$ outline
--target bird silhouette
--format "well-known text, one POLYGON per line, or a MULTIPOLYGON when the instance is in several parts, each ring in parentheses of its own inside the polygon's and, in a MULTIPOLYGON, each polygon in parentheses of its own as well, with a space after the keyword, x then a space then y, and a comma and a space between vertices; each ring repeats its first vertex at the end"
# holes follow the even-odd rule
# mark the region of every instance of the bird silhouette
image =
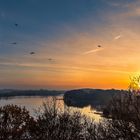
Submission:
POLYGON ((48 58, 49 62, 50 61, 54 60, 52 58, 48 58))
POLYGON ((17 23, 14 24, 17 28, 18 24, 17 23))
POLYGON ((18 42, 13 42, 10 44, 16 45, 17 43, 18 42))
POLYGON ((36 53, 34 52, 30 52, 31 55, 34 55, 36 53))
POLYGON ((103 46, 99 45, 97 47, 99 48, 103 46))

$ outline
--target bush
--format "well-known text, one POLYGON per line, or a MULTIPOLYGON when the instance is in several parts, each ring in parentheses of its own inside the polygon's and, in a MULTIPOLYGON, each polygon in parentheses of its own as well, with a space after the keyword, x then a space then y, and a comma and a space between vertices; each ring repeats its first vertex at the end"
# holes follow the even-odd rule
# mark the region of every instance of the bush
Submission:
MULTIPOLYGON (((50 102, 44 103, 41 112, 38 112, 36 119, 30 116, 29 112, 24 108, 12 105, 8 105, 0 108, 0 140, 120 140, 140 140, 140 131, 139 127, 140 123, 138 118, 139 114, 133 116, 133 117, 129 116, 130 111, 136 111, 138 107, 138 102, 128 102, 130 97, 128 93, 125 98, 121 98, 117 97, 113 98, 112 102, 110 102, 110 108, 107 108, 109 112, 109 115, 111 115, 112 119, 106 119, 102 122, 96 123, 91 119, 84 116, 79 112, 73 112, 68 109, 63 111, 56 107, 56 101, 54 97, 50 102), (134 106, 135 108, 128 109, 130 106, 134 106)), ((137 97, 132 99, 137 100, 137 97)))
POLYGON ((28 131, 30 127, 31 122, 33 122, 33 118, 30 116, 28 111, 24 108, 19 107, 15 105, 7 105, 3 107, 0 107, 0 140, 20 140, 27 139, 29 138, 29 134, 28 131))
POLYGON ((84 139, 84 137, 83 133, 85 133, 85 129, 87 120, 84 115, 83 117, 80 112, 71 112, 68 110, 63 111, 59 110, 58 112, 58 108, 56 106, 56 101, 54 98, 53 101, 50 103, 48 103, 48 102, 43 105, 43 113, 39 115, 37 120, 38 124, 38 131, 39 135, 38 136, 37 135, 38 139, 45 140, 77 140, 84 139))
POLYGON ((140 93, 139 95, 140 90, 139 81, 140 81, 140 77, 135 77, 132 79, 131 80, 129 88, 128 93, 124 93, 120 94, 122 95, 116 96, 110 101, 108 105, 105 109, 104 112, 104 116, 111 117, 111 120, 106 123, 107 125, 107 129, 114 134, 115 134, 114 136, 119 139, 138 140, 140 139, 140 93))

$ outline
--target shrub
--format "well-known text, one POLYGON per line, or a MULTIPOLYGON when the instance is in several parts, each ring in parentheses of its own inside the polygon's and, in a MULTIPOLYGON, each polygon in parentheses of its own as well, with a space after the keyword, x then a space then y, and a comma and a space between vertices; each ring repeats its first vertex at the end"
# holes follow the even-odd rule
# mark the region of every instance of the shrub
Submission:
POLYGON ((28 139, 29 137, 29 132, 28 132, 30 124, 34 121, 32 117, 30 116, 28 111, 24 108, 19 107, 15 105, 7 105, 3 107, 0 107, 0 140, 17 140, 28 139))
POLYGON ((35 118, 31 117, 28 111, 24 108, 19 107, 15 105, 7 105, 3 107, 0 107, 0 140, 120 140, 140 140, 140 135, 139 108, 139 99, 135 96, 129 96, 133 94, 124 94, 126 95, 115 97, 113 98, 109 105, 106 109, 107 114, 111 115, 111 119, 106 119, 102 122, 96 123, 91 119, 84 116, 79 112, 74 112, 67 109, 63 111, 58 108, 57 107, 56 99, 54 97, 48 102, 44 103, 41 112, 38 112, 38 116, 35 118), (130 113, 135 113, 132 117, 130 113))
POLYGON ((54 100, 50 103, 45 103, 43 106, 43 113, 38 116, 38 121, 37 119, 38 125, 38 131, 39 135, 38 136, 37 135, 38 139, 45 140, 80 140, 84 139, 85 135, 83 134, 87 132, 85 130, 87 123, 87 119, 79 112, 72 112, 69 110, 62 111, 58 111, 58 109, 56 106, 56 100, 52 99, 54 100))

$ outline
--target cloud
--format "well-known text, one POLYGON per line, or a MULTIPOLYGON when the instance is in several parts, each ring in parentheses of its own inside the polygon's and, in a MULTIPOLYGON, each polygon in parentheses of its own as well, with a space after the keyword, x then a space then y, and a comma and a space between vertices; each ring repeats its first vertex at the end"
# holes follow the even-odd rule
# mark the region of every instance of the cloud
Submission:
POLYGON ((117 35, 119 36, 115 36, 114 39, 115 40, 117 40, 121 38, 123 36, 121 35, 117 35))
POLYGON ((83 53, 85 55, 98 52, 104 49, 102 48, 97 48, 99 49, 94 49, 87 51, 83 53))
POLYGON ((136 6, 132 7, 128 7, 128 11, 124 12, 125 13, 120 14, 120 16, 122 19, 127 18, 136 17, 140 17, 140 6, 136 6))
POLYGON ((124 21, 124 18, 136 17, 140 17, 140 1, 138 0, 136 1, 135 1, 132 3, 128 3, 122 7, 126 8, 125 9, 121 14, 120 12, 120 15, 123 19, 124 21))
POLYGON ((132 2, 127 0, 124 1, 120 0, 114 1, 116 0, 104 0, 109 6, 117 8, 125 8, 130 7, 128 6, 135 4, 133 3, 137 3, 137 0, 133 0, 132 2))
POLYGON ((140 14, 140 6, 137 7, 132 9, 132 11, 128 12, 127 15, 130 16, 138 16, 139 18, 140 14))

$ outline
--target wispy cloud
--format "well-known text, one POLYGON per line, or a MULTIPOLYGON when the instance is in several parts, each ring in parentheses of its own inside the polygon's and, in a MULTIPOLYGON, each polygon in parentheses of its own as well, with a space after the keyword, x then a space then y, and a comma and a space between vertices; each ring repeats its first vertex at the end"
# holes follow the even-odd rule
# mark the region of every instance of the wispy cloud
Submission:
POLYGON ((118 35, 114 37, 114 40, 117 40, 121 38, 122 36, 123 35, 118 35))
POLYGON ((104 49, 102 48, 96 48, 98 49, 94 49, 84 52, 83 54, 85 55, 98 52, 104 49))
POLYGON ((132 4, 131 2, 124 5, 123 4, 123 8, 125 8, 125 10, 118 15, 122 18, 123 21, 124 19, 125 18, 138 17, 140 16, 140 1, 138 0, 136 2, 135 0, 132 4))
POLYGON ((122 19, 127 18, 127 19, 133 17, 138 17, 139 19, 140 13, 140 6, 131 6, 133 7, 128 7, 128 10, 126 12, 122 13, 119 15, 122 19))

